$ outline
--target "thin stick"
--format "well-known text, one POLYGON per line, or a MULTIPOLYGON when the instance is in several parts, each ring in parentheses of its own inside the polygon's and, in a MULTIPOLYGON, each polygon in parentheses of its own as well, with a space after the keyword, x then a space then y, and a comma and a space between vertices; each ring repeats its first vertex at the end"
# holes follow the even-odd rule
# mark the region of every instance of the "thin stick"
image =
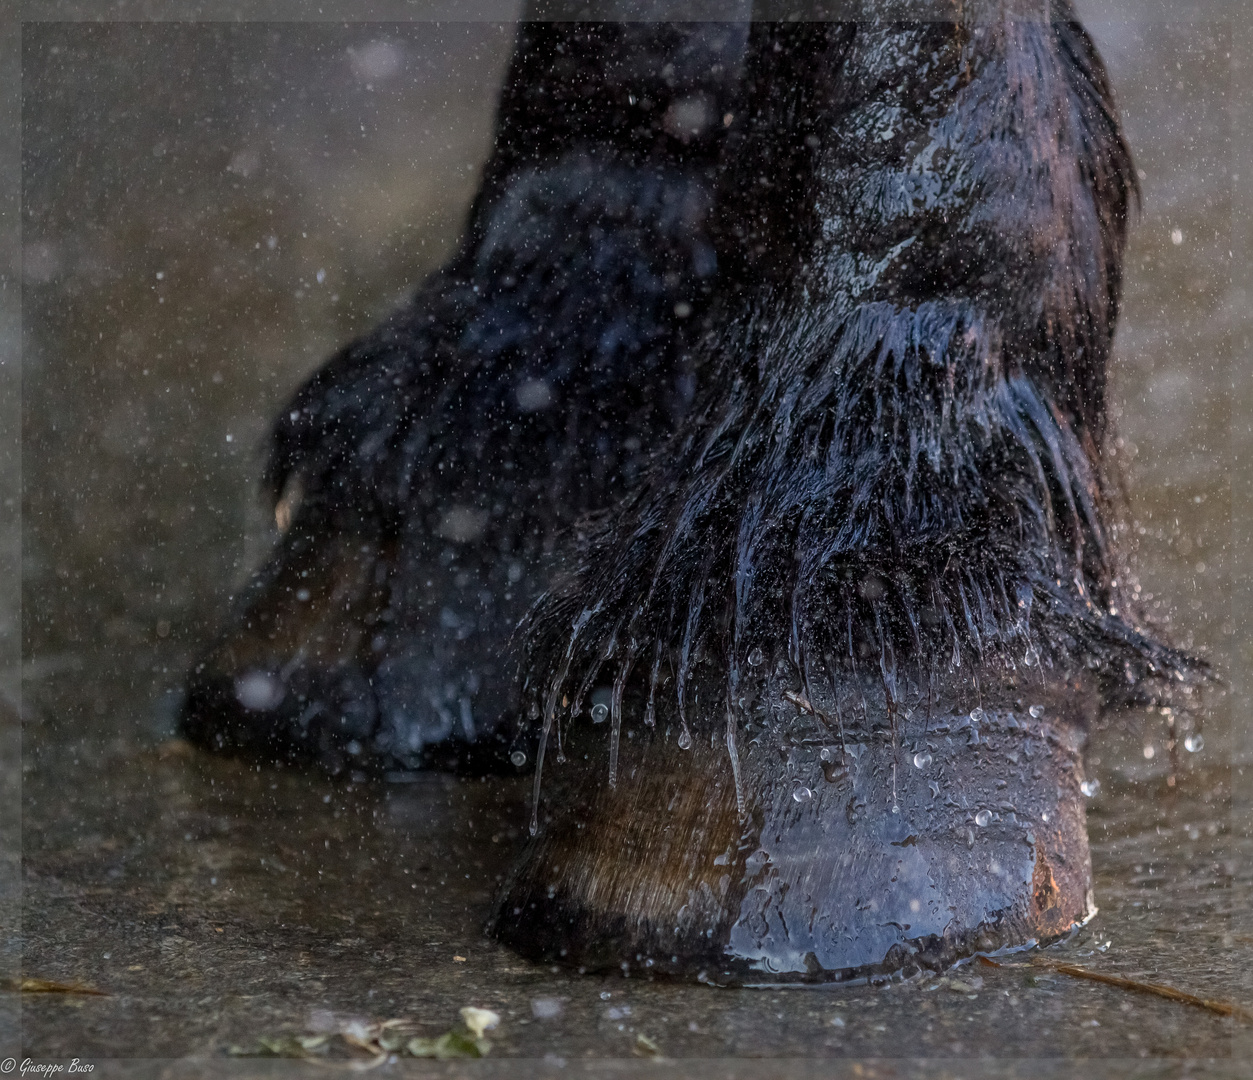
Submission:
MULTIPOLYGON (((1222 1016, 1228 1016, 1253 1023, 1253 1010, 1237 1003, 1203 998, 1166 985, 1096 972, 1071 963, 1053 961, 1038 957, 1031 960, 1032 966, 1045 969, 1056 973, 1137 992, 1149 994, 1207 1010, 1222 1016)), ((982 963, 1001 969, 1006 966, 986 958, 980 957, 982 963)))
POLYGON ((26 993, 52 993, 99 996, 111 996, 106 992, 80 982, 66 983, 30 977, 5 979, 0 988, 9 992, 26 993))

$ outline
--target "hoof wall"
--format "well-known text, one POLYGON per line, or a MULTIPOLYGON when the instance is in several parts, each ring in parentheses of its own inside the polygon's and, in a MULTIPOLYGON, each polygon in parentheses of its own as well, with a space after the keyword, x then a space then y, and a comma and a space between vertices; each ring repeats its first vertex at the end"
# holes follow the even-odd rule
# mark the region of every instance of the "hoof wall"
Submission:
POLYGON ((566 753, 574 764, 553 767, 537 833, 501 895, 493 930, 500 939, 528 957, 595 970, 616 969, 722 983, 846 981, 945 968, 966 957, 1030 946, 1064 935, 1093 912, 1080 752, 1085 724, 1073 688, 1031 708, 1015 695, 999 701, 911 716, 893 734, 888 726, 864 725, 839 736, 802 707, 786 723, 740 735, 738 794, 726 747, 706 738, 681 751, 672 731, 643 732, 623 744, 618 783, 610 787, 575 733, 566 753))

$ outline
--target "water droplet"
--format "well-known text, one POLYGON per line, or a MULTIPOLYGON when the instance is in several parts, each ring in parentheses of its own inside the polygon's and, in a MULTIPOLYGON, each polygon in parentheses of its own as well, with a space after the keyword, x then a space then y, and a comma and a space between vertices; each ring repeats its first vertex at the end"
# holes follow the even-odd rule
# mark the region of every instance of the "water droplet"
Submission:
POLYGON ((1031 717, 1038 719, 1043 715, 1044 710, 1042 706, 1038 705, 1031 705, 1028 711, 1031 717))
POLYGON ((597 724, 605 722, 608 719, 610 710, 608 705, 602 702, 593 705, 590 711, 592 722, 597 724))
POLYGON ((1039 655, 1037 651, 1033 648, 1028 648, 1023 657, 1023 662, 1028 667, 1038 663, 1039 655))
POLYGON ((519 750, 514 750, 510 756, 510 760, 515 767, 521 767, 526 763, 527 757, 523 751, 519 750))
POLYGON ((831 751, 822 751, 830 756, 821 759, 821 766, 825 780, 830 783, 836 782, 846 773, 845 766, 831 751))
POLYGON ((1081 782, 1080 789, 1084 796, 1088 797, 1092 797, 1100 790, 1100 781, 1094 779, 1081 782))
POLYGON ((894 803, 891 808, 891 814, 899 814, 900 810, 899 805, 894 803))
POLYGON ((234 680, 235 699, 248 710, 261 712, 273 710, 282 702, 286 695, 286 689, 280 677, 265 671, 252 670, 234 680))
POLYGON ((981 809, 975 816, 975 823, 980 827, 986 827, 990 822, 992 818, 991 812, 986 809, 981 809))
POLYGON ((761 666, 765 661, 765 656, 763 650, 759 647, 755 646, 750 652, 747 658, 748 664, 753 667, 761 666))
POLYGON ((916 768, 923 769, 932 763, 933 758, 930 752, 924 750, 916 753, 913 758, 913 762, 916 768))
POLYGON ((1151 760, 1155 757, 1156 749, 1154 745, 1150 743, 1151 744, 1145 744, 1143 748, 1143 755, 1146 760, 1151 760))
POLYGON ((680 732, 677 741, 679 748, 685 750, 689 749, 692 744, 691 734, 685 729, 680 732))
POLYGON ((972 723, 977 724, 982 723, 985 718, 984 711, 979 707, 977 707, 970 712, 969 717, 972 723))
POLYGON ((807 787, 801 786, 794 789, 792 795, 793 798, 797 803, 809 801, 813 796, 813 792, 807 787))
POLYGON ((1188 752, 1195 753, 1203 749, 1204 744, 1204 740, 1202 735, 1198 733, 1190 733, 1184 739, 1184 744, 1185 748, 1188 752))

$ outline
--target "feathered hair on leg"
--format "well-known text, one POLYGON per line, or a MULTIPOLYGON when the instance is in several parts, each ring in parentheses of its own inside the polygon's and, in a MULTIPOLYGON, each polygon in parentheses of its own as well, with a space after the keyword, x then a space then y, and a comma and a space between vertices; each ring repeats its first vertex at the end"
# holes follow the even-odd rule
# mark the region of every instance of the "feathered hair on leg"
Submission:
MULTIPOLYGON (((527 680, 542 749, 554 726, 576 714, 601 669, 614 684, 612 740, 621 729, 622 685, 634 671, 645 724, 654 723, 663 698, 682 741, 735 723, 770 679, 799 682, 811 702, 815 683, 858 670, 880 672, 888 694, 901 678, 925 685, 939 673, 1030 669, 1097 678, 1107 695, 1204 679, 1206 666, 1161 642, 1137 619, 1108 523, 1108 484, 1101 467, 1105 369, 1116 320, 1128 209, 1135 195, 1134 173, 1101 60, 1067 5, 1055 2, 1047 19, 983 7, 976 21, 831 23, 803 38, 814 83, 805 114, 761 106, 731 148, 753 171, 800 136, 813 148, 803 175, 781 188, 727 166, 728 183, 763 193, 765 219, 785 196, 815 222, 804 243, 773 255, 772 265, 791 259, 791 274, 769 274, 720 308, 721 330, 698 363, 703 392, 679 432, 655 457, 644 483, 616 509, 584 522, 568 567, 533 609, 523 629, 527 680), (721 679, 721 701, 692 708, 691 687, 721 679)), ((778 62, 765 29, 749 70, 778 62)))

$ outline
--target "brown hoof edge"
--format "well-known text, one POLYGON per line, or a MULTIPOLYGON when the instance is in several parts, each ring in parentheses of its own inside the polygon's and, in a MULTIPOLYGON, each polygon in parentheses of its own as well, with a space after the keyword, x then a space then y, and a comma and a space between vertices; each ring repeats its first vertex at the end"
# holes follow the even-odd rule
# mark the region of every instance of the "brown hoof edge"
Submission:
POLYGON ((947 711, 904 710, 891 725, 864 721, 841 737, 795 694, 789 694, 790 717, 776 707, 768 726, 745 724, 738 730, 739 798, 725 739, 705 738, 680 751, 673 730, 624 732, 618 782, 608 784, 596 732, 577 727, 565 746, 568 760, 545 775, 539 828, 502 890, 490 932, 528 958, 583 968, 734 984, 867 980, 946 968, 963 959, 1059 939, 1090 916, 1093 910, 1080 754, 1091 696, 1069 686, 1028 696, 1011 684, 997 702, 965 702, 947 711))

